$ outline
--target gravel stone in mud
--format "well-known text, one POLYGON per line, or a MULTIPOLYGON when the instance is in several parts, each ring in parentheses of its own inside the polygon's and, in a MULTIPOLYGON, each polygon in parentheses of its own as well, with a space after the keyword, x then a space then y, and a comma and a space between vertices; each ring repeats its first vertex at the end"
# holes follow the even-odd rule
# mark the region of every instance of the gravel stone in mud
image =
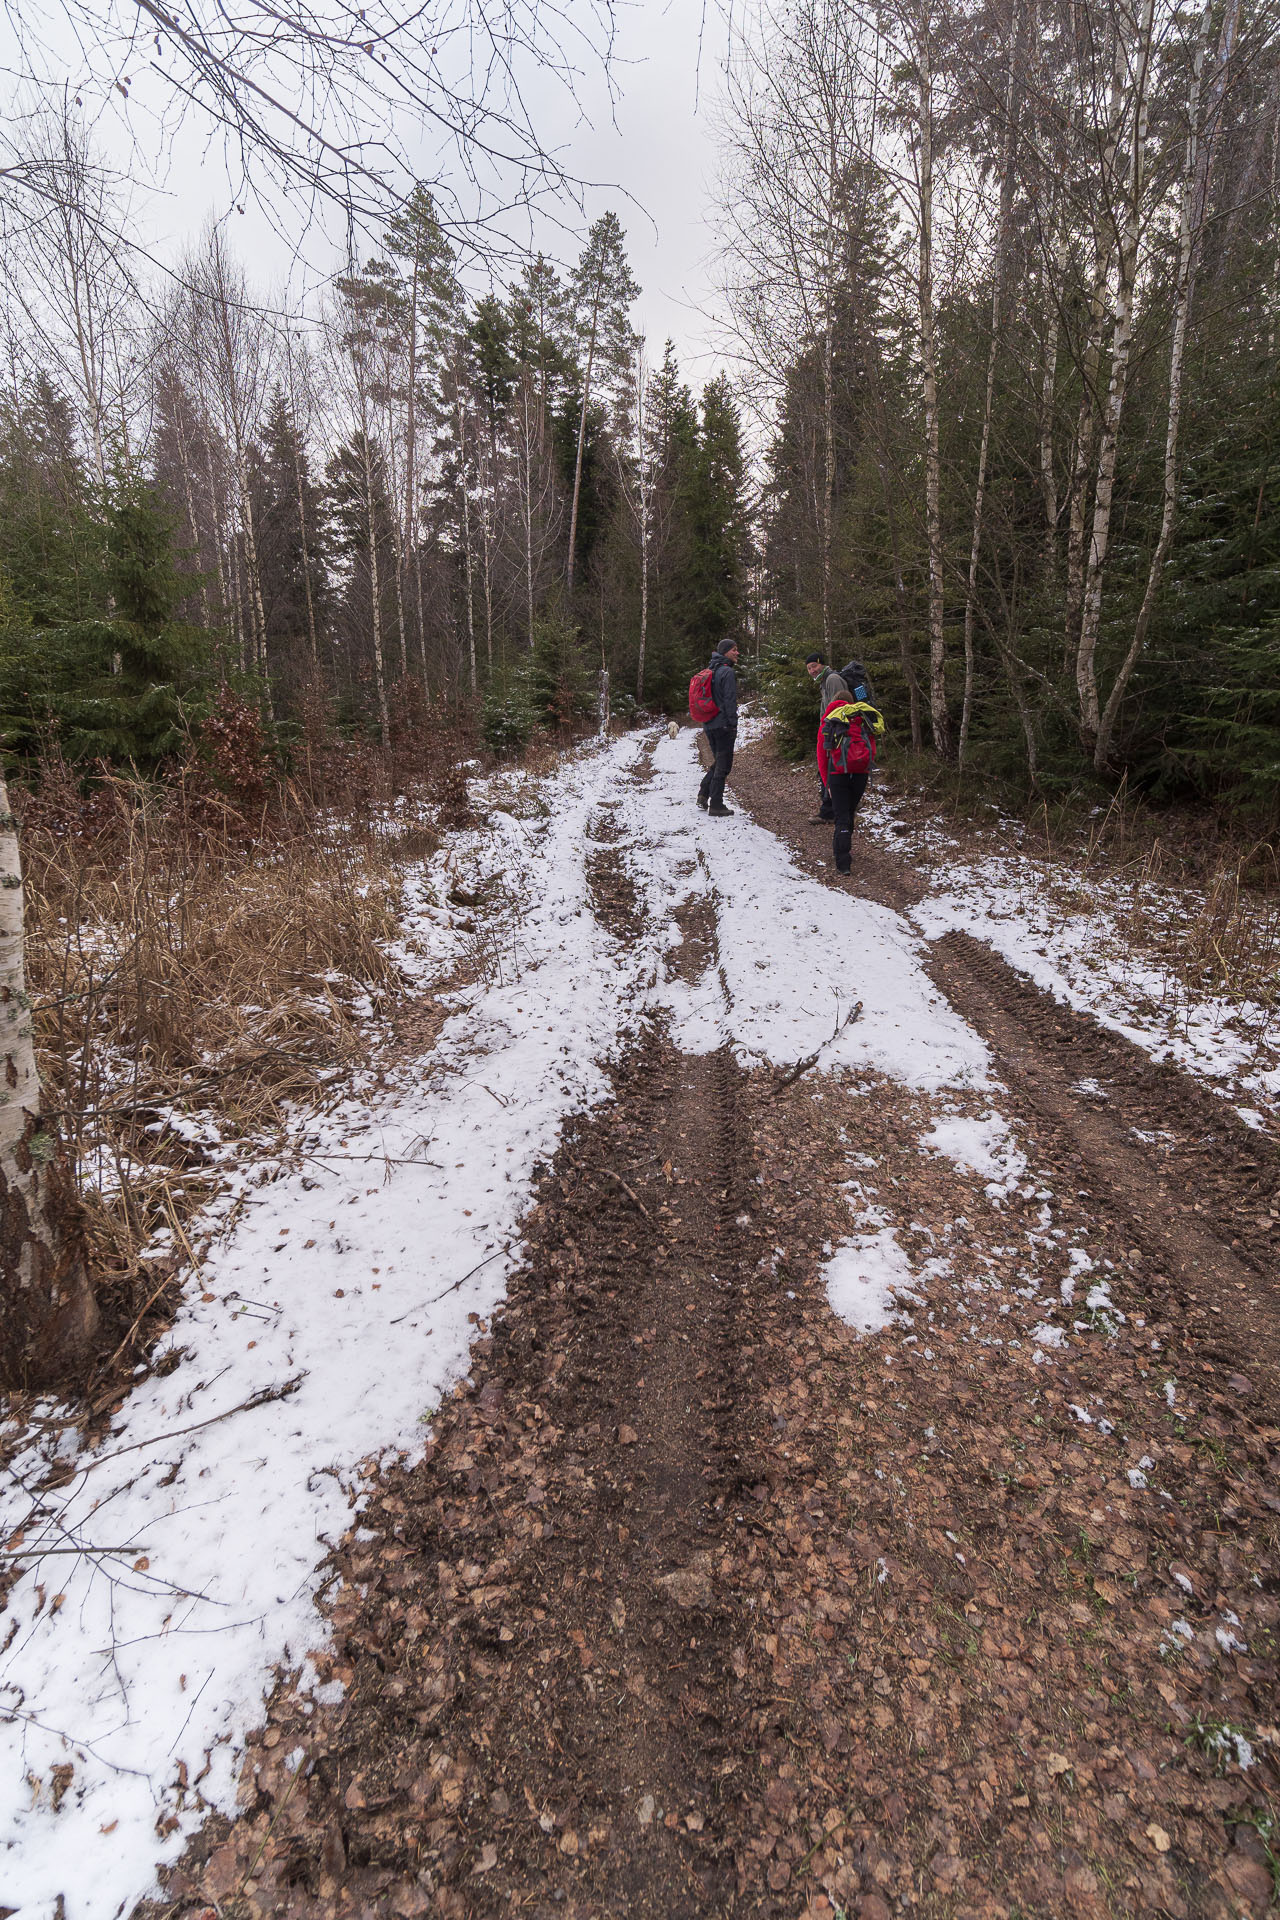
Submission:
MULTIPOLYGON (((1257 1915, 1267 1912, 1276 1854, 1276 1571, 1280 1441, 1266 1379, 1224 1357, 1241 1332, 1189 1317, 1184 1277, 1157 1265, 1135 1230, 1133 1195, 1108 1179, 1104 1157, 1013 1074, 999 1103, 1027 1163, 992 1181, 921 1145, 941 1117, 981 1117, 990 1103, 970 1095, 927 1098, 877 1080, 742 1074, 726 1053, 693 1058, 646 1029, 617 1070, 614 1100, 572 1128, 544 1179, 505 1310, 476 1340, 472 1375, 436 1415, 425 1460, 379 1478, 334 1563, 323 1675, 342 1697, 316 1706, 283 1681, 247 1766, 237 1822, 211 1823, 168 1889, 171 1911, 318 1920, 420 1916, 862 1916, 1257 1915), (893 1231, 914 1272, 890 1327, 863 1338, 830 1311, 823 1251, 866 1228, 893 1231)), ((640 909, 608 821, 601 821, 592 904, 624 940, 640 909)), ((700 903, 671 962, 694 975, 717 960, 714 918, 700 903)), ((1263 1280, 1244 1239, 1233 1253, 1259 1300, 1263 1280)), ((737 800, 757 804, 747 755, 737 800)))

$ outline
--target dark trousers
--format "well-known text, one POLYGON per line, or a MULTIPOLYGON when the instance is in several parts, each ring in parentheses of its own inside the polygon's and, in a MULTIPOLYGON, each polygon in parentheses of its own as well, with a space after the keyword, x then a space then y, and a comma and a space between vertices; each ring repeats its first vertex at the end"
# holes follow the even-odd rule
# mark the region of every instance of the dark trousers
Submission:
POLYGON ((732 768, 734 754, 735 732, 708 726, 703 729, 714 756, 713 764, 705 773, 699 789, 699 799, 708 803, 709 807, 716 808, 722 805, 725 782, 732 768))
POLYGON ((831 796, 827 785, 820 781, 820 796, 818 813, 821 820, 832 821, 834 817, 831 796))
POLYGON ((851 841, 853 820, 868 783, 869 775, 864 772, 854 775, 833 773, 829 776, 828 789, 832 805, 834 822, 833 845, 834 860, 837 871, 848 874, 851 870, 851 841))

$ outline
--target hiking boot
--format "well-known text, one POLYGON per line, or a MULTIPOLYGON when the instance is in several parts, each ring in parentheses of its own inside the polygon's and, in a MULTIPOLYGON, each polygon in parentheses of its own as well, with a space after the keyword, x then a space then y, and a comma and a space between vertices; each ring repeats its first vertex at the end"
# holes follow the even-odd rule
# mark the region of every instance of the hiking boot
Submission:
POLYGON ((809 817, 809 824, 814 825, 823 825, 830 826, 834 824, 834 816, 820 814, 809 817))
POLYGON ((697 796, 697 806, 705 812, 708 808, 708 798, 699 793, 697 796))
POLYGON ((706 808, 710 817, 734 817, 734 810, 728 808, 722 803, 706 808))

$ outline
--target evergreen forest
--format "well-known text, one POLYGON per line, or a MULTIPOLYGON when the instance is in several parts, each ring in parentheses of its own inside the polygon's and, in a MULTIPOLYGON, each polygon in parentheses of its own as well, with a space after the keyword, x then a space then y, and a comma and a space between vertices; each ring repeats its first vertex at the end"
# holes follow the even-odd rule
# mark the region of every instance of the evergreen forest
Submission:
POLYGON ((441 722, 478 728, 493 749, 516 750, 541 726, 563 737, 600 718, 682 702, 681 687, 743 613, 750 550, 746 462, 738 405, 723 373, 692 392, 669 345, 656 363, 629 319, 637 288, 617 216, 603 214, 566 270, 535 256, 504 285, 467 290, 427 189, 418 186, 385 222, 376 253, 336 279, 320 313, 301 318, 278 311, 245 276, 220 232, 209 230, 155 299, 107 234, 103 181, 84 137, 65 129, 62 146, 42 163, 55 218, 33 221, 22 236, 0 421, 0 718, 10 756, 157 769, 179 755, 222 704, 252 708, 283 765, 316 720, 388 748, 441 722))

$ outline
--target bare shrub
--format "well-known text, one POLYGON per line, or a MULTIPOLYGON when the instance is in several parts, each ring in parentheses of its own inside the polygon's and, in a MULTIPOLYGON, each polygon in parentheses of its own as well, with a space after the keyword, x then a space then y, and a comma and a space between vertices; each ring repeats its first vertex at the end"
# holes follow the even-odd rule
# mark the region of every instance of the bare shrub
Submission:
POLYGON ((41 1068, 76 1169, 108 1325, 129 1351, 168 1310, 167 1283, 178 1266, 200 1254, 187 1240, 187 1224, 217 1188, 228 1142, 271 1138, 290 1104, 322 1100, 326 1083, 367 1049, 367 1013, 390 1008, 404 986, 389 949, 398 930, 404 869, 432 852, 439 840, 423 807, 351 816, 316 807, 293 786, 244 781, 234 801, 222 783, 230 771, 252 771, 252 731, 232 727, 215 733, 213 748, 163 785, 104 772, 86 795, 68 768, 52 760, 35 788, 18 798, 28 890, 28 970, 41 1068), (168 1263, 142 1257, 163 1227, 174 1255, 168 1263))

